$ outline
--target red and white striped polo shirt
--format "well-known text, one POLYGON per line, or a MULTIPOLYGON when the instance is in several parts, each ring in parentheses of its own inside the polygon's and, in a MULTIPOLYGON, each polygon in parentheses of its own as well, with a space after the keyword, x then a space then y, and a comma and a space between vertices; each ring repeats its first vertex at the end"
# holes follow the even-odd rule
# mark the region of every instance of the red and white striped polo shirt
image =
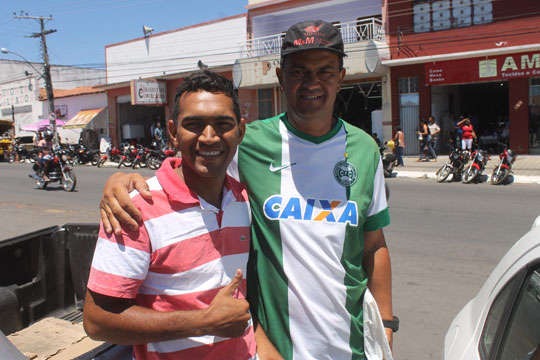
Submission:
MULTIPOLYGON (((160 311, 206 309, 219 290, 230 282, 238 268, 242 269, 245 275, 250 243, 250 211, 246 193, 241 184, 227 176, 225 184, 221 210, 209 204, 190 190, 173 170, 181 164, 181 159, 167 159, 153 177, 147 181, 152 193, 152 202, 147 202, 136 191, 131 194, 134 203, 142 212, 143 222, 137 231, 123 230, 122 236, 107 235, 101 225, 87 288, 97 293, 118 298, 135 298, 138 305, 160 311)), ((256 349, 252 326, 250 326, 243 338, 223 338, 215 336, 202 336, 133 346, 136 359, 221 359, 225 358, 242 360, 255 358, 256 349)), ((246 284, 245 279, 238 291, 238 298, 245 298, 246 284)))

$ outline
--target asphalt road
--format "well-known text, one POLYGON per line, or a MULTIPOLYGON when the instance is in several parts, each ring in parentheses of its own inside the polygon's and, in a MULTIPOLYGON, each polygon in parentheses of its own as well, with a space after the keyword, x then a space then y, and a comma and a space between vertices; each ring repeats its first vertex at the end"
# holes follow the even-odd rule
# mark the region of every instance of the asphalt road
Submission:
MULTIPOLYGON (((444 337, 450 323, 459 310, 473 297, 502 256, 530 227, 534 219, 540 214, 539 185, 517 184, 506 186, 493 186, 487 183, 466 185, 459 183, 438 184, 433 180, 388 178, 391 191, 389 204, 392 222, 385 232, 392 259, 394 313, 401 318, 400 330, 394 337, 395 358, 404 360, 441 359, 444 337)), ((75 193, 67 193, 55 185, 47 190, 38 190, 30 177, 31 164, 9 164, 0 162, 0 240, 53 225, 60 225, 70 222, 97 222, 100 195, 105 181, 117 169, 82 166, 74 167, 78 182, 75 193)), ((149 170, 137 170, 147 177, 154 173, 149 170)))
POLYGON ((400 329, 394 339, 394 351, 397 359, 407 360, 426 359, 442 359, 444 337, 451 321, 462 307, 475 295, 494 267, 510 247, 529 230, 535 218, 540 215, 540 185, 516 184, 505 186, 494 186, 487 183, 477 184, 447 183, 439 184, 434 180, 412 179, 387 179, 391 190, 390 205, 391 225, 384 231, 392 259, 394 312, 401 320, 400 329))
MULTIPOLYGON (((52 183, 44 190, 37 189, 35 181, 27 176, 31 173, 31 164, 18 163, 12 164, 0 161, 0 225, 0 239, 8 238, 53 225, 62 225, 68 222, 94 223, 99 222, 99 215, 98 206, 104 184, 108 177, 118 170, 114 168, 100 168, 83 165, 74 167, 74 172, 77 178, 77 184, 74 192, 65 192, 58 183, 52 183)), ((152 176, 154 171, 146 169, 136 169, 145 176, 152 176)), ((122 171, 134 171, 122 167, 122 171)))

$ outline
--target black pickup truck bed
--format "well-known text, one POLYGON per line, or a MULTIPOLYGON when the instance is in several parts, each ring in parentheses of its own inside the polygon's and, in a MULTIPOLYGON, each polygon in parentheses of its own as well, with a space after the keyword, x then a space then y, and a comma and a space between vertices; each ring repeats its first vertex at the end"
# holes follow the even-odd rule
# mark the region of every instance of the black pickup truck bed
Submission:
MULTIPOLYGON (((0 240, 0 323, 0 353, 11 354, 20 351, 39 359, 49 355, 38 353, 42 350, 36 348, 38 342, 33 340, 32 336, 46 337, 48 346, 56 346, 53 337, 57 333, 58 337, 68 338, 65 332, 82 331, 82 310, 88 276, 99 229, 98 224, 67 224, 62 226, 54 226, 5 240, 0 240)), ((82 333, 74 342, 78 344, 80 354, 74 355, 70 345, 63 344, 57 349, 49 349, 45 351, 56 351, 56 357, 47 357, 51 359, 75 358, 80 359, 131 359, 131 348, 127 347, 91 341, 82 333), (87 342, 86 346, 81 346, 82 339, 87 342)), ((17 359, 13 354, 9 358, 17 359)))

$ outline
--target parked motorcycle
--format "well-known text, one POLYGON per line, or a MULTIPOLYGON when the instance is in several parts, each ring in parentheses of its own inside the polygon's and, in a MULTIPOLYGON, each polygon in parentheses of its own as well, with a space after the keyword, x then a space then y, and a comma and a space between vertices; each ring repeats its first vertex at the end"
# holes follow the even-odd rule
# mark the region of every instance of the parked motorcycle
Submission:
POLYGON ((136 157, 138 152, 136 146, 134 145, 129 145, 125 147, 119 163, 117 167, 118 168, 119 168, 123 165, 126 167, 131 167, 136 157))
POLYGON ((134 160, 133 161, 132 168, 134 169, 138 166, 142 168, 146 168, 148 165, 147 161, 148 157, 151 152, 152 151, 148 148, 142 146, 138 146, 137 149, 137 154, 134 160))
POLYGON ((391 177, 395 166, 397 157, 395 154, 391 153, 384 153, 384 150, 388 149, 387 147, 383 146, 382 145, 379 149, 383 165, 384 175, 384 177, 391 177))
POLYGON ((73 145, 72 149, 73 153, 73 159, 75 164, 86 164, 90 162, 94 167, 98 163, 100 159, 100 155, 99 150, 96 149, 92 150, 87 148, 83 145, 73 145))
POLYGON ((449 158, 448 162, 443 165, 436 173, 436 178, 438 183, 444 182, 449 176, 451 174, 453 175, 452 180, 454 181, 458 181, 461 179, 465 166, 469 159, 470 153, 466 150, 462 151, 460 148, 454 147, 449 154, 449 158))
MULTIPOLYGON (((503 183, 508 177, 508 176, 512 171, 512 166, 516 159, 517 155, 515 151, 510 149, 505 146, 504 150, 499 156, 500 160, 497 166, 493 170, 491 178, 491 184, 496 185, 503 183)), ((521 150, 521 146, 516 149, 521 150)))
POLYGON ((486 151, 478 149, 471 154, 471 163, 468 165, 463 174, 462 181, 464 183, 470 183, 474 181, 478 181, 482 173, 485 168, 487 163, 490 158, 486 151))
POLYGON ((9 154, 8 158, 8 162, 11 163, 15 162, 15 159, 18 159, 19 162, 25 161, 26 159, 30 159, 29 160, 33 158, 33 153, 31 150, 27 150, 25 147, 18 144, 13 144, 12 146, 12 150, 9 154))
POLYGON ((64 191, 70 192, 74 190, 76 185, 76 177, 73 171, 67 163, 67 156, 66 151, 58 148, 50 152, 52 159, 50 159, 48 176, 49 180, 45 181, 43 177, 43 168, 40 161, 36 161, 33 166, 34 174, 29 174, 30 177, 36 180, 36 184, 39 189, 44 189, 52 182, 60 182, 64 191))
POLYGON ((150 168, 154 170, 156 170, 160 168, 163 161, 168 157, 174 157, 176 153, 174 150, 169 149, 165 148, 160 148, 162 149, 155 149, 151 150, 149 154, 147 159, 147 163, 150 168))
POLYGON ((115 147, 109 146, 106 153, 102 155, 98 163, 97 162, 97 167, 100 168, 104 165, 107 160, 119 163, 121 160, 123 151, 120 149, 115 147))

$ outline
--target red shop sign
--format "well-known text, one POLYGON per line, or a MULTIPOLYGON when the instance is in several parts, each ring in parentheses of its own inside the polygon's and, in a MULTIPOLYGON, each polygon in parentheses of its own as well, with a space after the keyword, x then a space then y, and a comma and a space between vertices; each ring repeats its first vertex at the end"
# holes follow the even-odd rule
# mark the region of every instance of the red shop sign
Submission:
POLYGON ((527 53, 513 54, 456 60, 446 61, 435 63, 425 63, 425 82, 429 85, 433 85, 478 82, 505 80, 516 78, 540 77, 540 52, 531 52, 527 53))

